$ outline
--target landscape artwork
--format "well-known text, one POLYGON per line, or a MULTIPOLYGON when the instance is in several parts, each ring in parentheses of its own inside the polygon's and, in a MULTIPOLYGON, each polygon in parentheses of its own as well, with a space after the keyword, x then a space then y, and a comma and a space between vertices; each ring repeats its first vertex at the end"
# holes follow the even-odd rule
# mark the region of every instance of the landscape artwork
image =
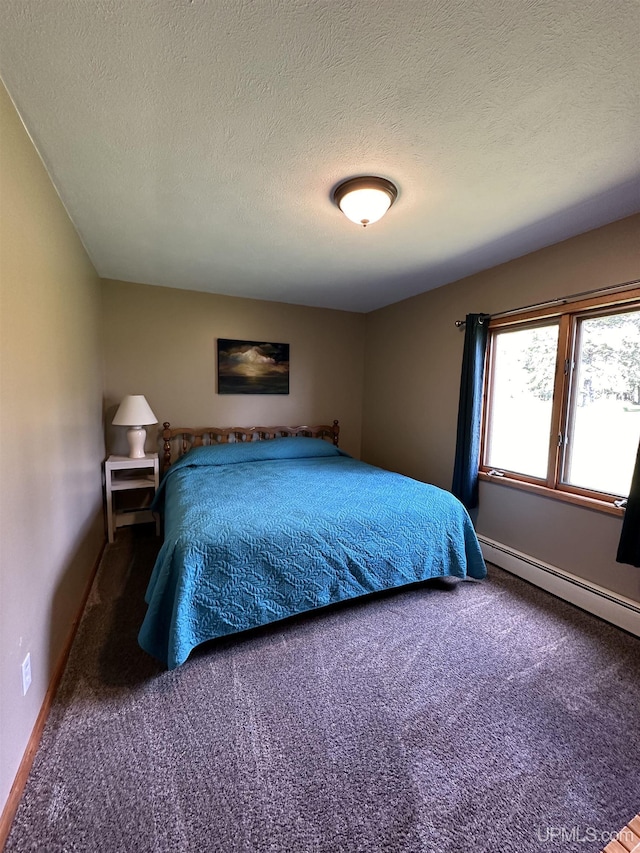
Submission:
POLYGON ((218 394, 289 394, 289 344, 225 339, 218 339, 218 394))

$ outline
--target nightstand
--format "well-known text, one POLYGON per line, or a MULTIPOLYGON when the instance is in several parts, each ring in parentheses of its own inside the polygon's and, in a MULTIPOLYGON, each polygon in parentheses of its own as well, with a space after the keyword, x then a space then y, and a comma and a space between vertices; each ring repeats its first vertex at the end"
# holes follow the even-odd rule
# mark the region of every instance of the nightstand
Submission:
POLYGON ((158 454, 154 453, 139 459, 133 459, 129 457, 112 455, 105 461, 105 490, 108 536, 108 541, 113 543, 115 531, 118 527, 155 521, 156 527, 156 534, 160 534, 160 520, 151 513, 148 506, 159 485, 159 469, 158 454), (132 508, 118 508, 114 493, 124 491, 139 491, 140 505, 132 508))

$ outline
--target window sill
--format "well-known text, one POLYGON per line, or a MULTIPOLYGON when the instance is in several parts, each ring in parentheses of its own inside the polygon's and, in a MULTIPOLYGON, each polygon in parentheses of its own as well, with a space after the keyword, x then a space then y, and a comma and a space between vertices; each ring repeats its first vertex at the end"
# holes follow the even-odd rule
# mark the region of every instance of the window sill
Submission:
POLYGON ((482 470, 479 474, 479 480, 522 490, 548 498, 575 505, 592 510, 602 512, 622 518, 624 514, 624 509, 616 507, 610 502, 549 488, 541 485, 519 480, 506 475, 498 477, 482 470))

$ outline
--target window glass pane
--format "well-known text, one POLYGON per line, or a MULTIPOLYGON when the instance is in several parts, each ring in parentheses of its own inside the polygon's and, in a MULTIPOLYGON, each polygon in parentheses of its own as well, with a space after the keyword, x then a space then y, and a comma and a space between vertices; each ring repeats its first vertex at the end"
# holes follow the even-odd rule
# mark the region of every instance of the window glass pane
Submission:
POLYGON ((572 390, 572 414, 565 457, 564 483, 621 496, 628 496, 640 434, 640 311, 623 313, 579 321, 577 351, 572 390))
POLYGON ((549 434, 551 422, 556 357, 559 329, 557 323, 547 326, 511 331, 499 332, 495 335, 493 352, 494 364, 491 388, 489 419, 485 465, 539 478, 546 479, 549 453, 549 434))

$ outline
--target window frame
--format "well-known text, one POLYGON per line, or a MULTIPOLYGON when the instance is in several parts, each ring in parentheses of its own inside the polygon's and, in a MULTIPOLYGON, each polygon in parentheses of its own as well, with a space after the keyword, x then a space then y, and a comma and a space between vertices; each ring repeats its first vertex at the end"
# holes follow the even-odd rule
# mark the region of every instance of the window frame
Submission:
POLYGON ((640 310, 640 286, 612 293, 583 299, 567 299, 548 306, 490 319, 484 385, 479 479, 520 489, 558 500, 621 516, 625 513, 618 496, 562 482, 565 464, 566 435, 569 430, 576 368, 575 359, 578 341, 577 332, 579 321, 609 314, 640 310), (496 468, 486 464, 488 431, 491 415, 491 391, 495 365, 494 342, 498 331, 532 328, 548 325, 556 320, 559 327, 555 369, 546 477, 542 478, 496 468))

